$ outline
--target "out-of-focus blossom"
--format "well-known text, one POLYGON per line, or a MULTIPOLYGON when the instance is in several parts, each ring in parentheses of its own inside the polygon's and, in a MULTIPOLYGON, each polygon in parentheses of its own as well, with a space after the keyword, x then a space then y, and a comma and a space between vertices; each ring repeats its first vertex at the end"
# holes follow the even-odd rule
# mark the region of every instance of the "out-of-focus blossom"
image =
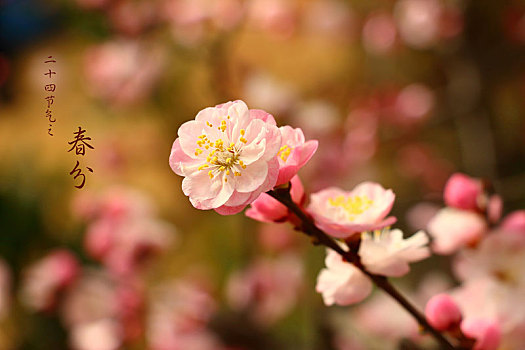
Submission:
POLYGON ((53 308, 59 296, 66 288, 72 284, 77 277, 79 272, 79 267, 76 259, 68 250, 55 250, 42 259, 30 266, 24 273, 24 280, 21 293, 22 300, 24 304, 33 309, 39 311, 45 311, 53 308))
POLYGON ((72 349, 77 350, 118 350, 121 346, 121 331, 119 325, 116 321, 109 319, 103 319, 92 322, 76 325, 71 329, 70 342, 72 349))
POLYGON ((90 48, 86 53, 84 59, 84 69, 89 90, 94 95, 117 105, 124 105, 134 103, 146 97, 153 88, 160 75, 164 61, 164 53, 156 47, 149 47, 133 41, 113 41, 90 48))
POLYGON ((155 208, 146 196, 135 190, 118 187, 109 189, 101 195, 82 195, 74 201, 73 208, 78 215, 83 217, 89 221, 84 243, 86 251, 95 258, 101 261, 114 273, 121 276, 128 276, 139 271, 140 267, 152 257, 166 250, 173 241, 175 229, 172 225, 157 218, 155 214, 155 208))
POLYGON ((395 15, 399 29, 400 35, 407 44, 415 48, 426 48, 435 43, 439 35, 439 30, 441 10, 441 5, 439 0, 404 0, 396 2, 395 15))
MULTIPOLYGON (((11 303, 11 288, 12 284, 11 277, 11 273, 9 267, 6 262, 2 259, 0 259, 0 320, 3 320, 8 314, 10 309, 11 303)), ((0 343, 1 346, 1 340, 0 343)))
POLYGON ((362 35, 363 44, 365 49, 370 53, 380 55, 388 53, 393 49, 396 43, 397 33, 396 25, 391 15, 387 13, 376 13, 369 16, 364 25, 362 35))
POLYGON ((430 325, 440 331, 444 331, 451 330, 458 327, 462 319, 461 311, 453 299, 448 295, 443 293, 433 296, 427 303, 425 309, 425 316, 430 325))
POLYGON ((155 5, 155 1, 135 1, 126 0, 122 1, 116 1, 108 10, 108 16, 114 28, 120 33, 131 36, 137 36, 146 28, 154 23, 158 10, 155 5))
POLYGON ((249 5, 248 12, 248 23, 258 29, 269 33, 276 37, 283 39, 287 39, 294 34, 297 24, 297 11, 295 1, 281 0, 252 0, 249 5))
POLYGON ((503 210, 503 202, 502 197, 496 194, 491 196, 487 199, 488 203, 486 205, 486 211, 487 219, 488 219, 490 223, 497 223, 501 218, 503 210))
POLYGON ((280 115, 285 114, 291 110, 296 103, 297 97, 297 92, 289 85, 283 82, 278 81, 273 77, 266 74, 256 73, 248 76, 244 83, 244 95, 247 102, 249 105, 257 107, 263 107, 268 111, 276 115, 280 115))
POLYGON ((435 216, 440 209, 440 207, 432 203, 426 202, 421 202, 408 209, 405 217, 408 225, 412 229, 417 230, 422 228, 426 228, 431 219, 435 216))
POLYGON ((486 320, 479 319, 481 320, 466 320, 461 323, 461 329, 464 334, 469 337, 476 339, 473 350, 497 350, 499 346, 501 336, 499 327, 497 323, 486 320))
POLYGON ((433 91, 425 85, 421 84, 412 84, 403 88, 396 97, 395 104, 397 120, 398 121, 405 124, 412 124, 420 122, 426 118, 434 107, 435 99, 433 91))
POLYGON ((172 32, 175 38, 179 43, 190 46, 198 44, 216 31, 225 31, 233 29, 238 25, 244 14, 243 3, 239 0, 226 0, 222 1, 204 0, 165 0, 164 13, 165 18, 171 25, 172 32))
POLYGON ((385 229, 381 231, 368 232, 363 233, 358 253, 361 258, 361 261, 368 271, 377 274, 386 276, 399 277, 408 273, 410 269, 409 263, 419 261, 426 258, 430 255, 430 251, 427 245, 429 240, 427 236, 423 231, 419 231, 407 239, 403 239, 403 234, 401 230, 397 229, 391 230, 385 229))
POLYGON ((293 120, 295 124, 300 125, 307 137, 312 138, 320 138, 333 137, 334 134, 340 126, 340 121, 339 114, 336 107, 332 104, 326 101, 320 100, 312 100, 298 105, 294 113, 293 120))
POLYGON ((370 159, 376 152, 378 145, 378 139, 377 135, 378 127, 378 118, 375 112, 367 108, 358 108, 351 111, 348 116, 346 124, 348 130, 344 142, 343 150, 348 150, 341 155, 345 158, 345 163, 349 163, 351 165, 362 163, 370 159))
POLYGON ((300 244, 300 238, 295 232, 291 232, 290 228, 286 225, 274 224, 263 224, 265 225, 260 225, 258 237, 258 242, 261 247, 266 250, 272 252, 283 252, 292 250, 300 244))
POLYGON ((198 209, 213 209, 221 214, 226 215, 238 213, 247 205, 254 201, 261 193, 270 190, 276 183, 279 170, 279 163, 276 157, 281 145, 281 136, 272 116, 261 110, 249 110, 243 101, 235 101, 201 110, 195 120, 184 123, 178 130, 179 137, 174 142, 170 157, 170 165, 175 173, 185 177, 182 184, 183 193, 188 196, 193 206, 198 209))
POLYGON ((349 192, 333 187, 320 191, 311 195, 311 202, 307 209, 310 214, 315 218, 316 225, 327 233, 338 238, 346 238, 360 232, 377 230, 393 224, 396 220, 393 216, 386 218, 392 207, 394 202, 395 196, 392 190, 385 190, 380 184, 369 182, 364 182, 355 187, 352 191, 349 192))
POLYGON ((475 278, 488 277, 493 278, 499 281, 503 284, 508 284, 514 287, 522 288, 525 292, 525 276, 523 273, 523 266, 525 266, 525 236, 508 234, 502 230, 500 231, 492 232, 484 239, 480 243, 475 249, 462 251, 457 258, 454 266, 454 270, 457 276, 463 280, 469 280, 475 278))
POLYGON ((316 291, 322 294, 324 303, 328 306, 335 304, 340 305, 347 305, 359 302, 366 298, 372 292, 372 283, 369 278, 365 275, 356 267, 352 264, 344 261, 338 253, 327 248, 327 255, 325 260, 326 268, 322 269, 318 276, 317 280, 316 291))
POLYGON ((519 234, 525 235, 525 210, 518 210, 506 215, 501 224, 501 228, 506 231, 513 232, 519 234))
POLYGON ((153 302, 148 318, 147 339, 149 347, 153 350, 174 350, 183 349, 216 350, 220 348, 220 341, 205 327, 216 310, 216 303, 207 288, 198 282, 187 280, 180 280, 161 287, 154 291, 153 302))
MULTIPOLYGON (((266 222, 283 222, 290 218, 291 214, 288 209, 288 208, 266 193, 261 193, 257 199, 250 204, 250 208, 245 213, 245 215, 255 220, 266 222)), ((290 181, 291 185, 290 194, 292 199, 297 205, 302 206, 305 199, 303 186, 298 176, 294 176, 290 181)))
POLYGON ((317 149, 318 145, 318 140, 313 140, 305 141, 304 134, 300 128, 293 129, 291 126, 284 126, 279 128, 282 138, 281 147, 277 155, 279 163, 279 172, 276 184, 276 186, 284 184, 294 177, 297 173, 311 158, 317 149))
POLYGON ((473 212, 464 211, 448 207, 440 210, 434 218, 432 218, 427 227, 428 231, 433 238, 432 247, 433 251, 439 254, 451 254, 460 248, 474 245, 480 240, 487 230, 487 225, 485 221, 480 215, 473 212))
POLYGON ((450 162, 443 158, 438 156, 436 151, 425 144, 413 143, 401 148, 398 153, 398 163, 399 173, 404 176, 420 180, 424 186, 434 191, 442 191, 444 185, 449 177, 450 173, 453 168, 450 162))
POLYGON ((232 274, 228 282, 227 289, 227 296, 230 304, 236 309, 250 309, 255 319, 265 324, 273 323, 288 313, 294 307, 298 297, 302 288, 303 268, 300 260, 295 255, 285 255, 275 260, 262 259, 257 261, 245 270, 232 274))
POLYGON ((414 0, 402 0, 397 3, 394 12, 399 29, 400 35, 406 44, 416 49, 423 49, 428 48, 436 44, 440 39, 453 37, 459 34, 463 26, 462 19, 458 9, 450 6, 446 6, 441 0, 424 0, 420 1, 414 0))
POLYGON ((318 0, 308 3, 304 19, 306 28, 309 34, 318 35, 320 34, 326 37, 344 41, 348 41, 355 36, 355 21, 354 14, 350 7, 344 2, 336 0, 318 0))
POLYGON ((482 182, 478 179, 472 178, 460 173, 455 173, 450 177, 445 186, 444 191, 444 200, 446 205, 459 209, 476 211, 479 207, 480 196, 482 195, 483 191, 482 182))

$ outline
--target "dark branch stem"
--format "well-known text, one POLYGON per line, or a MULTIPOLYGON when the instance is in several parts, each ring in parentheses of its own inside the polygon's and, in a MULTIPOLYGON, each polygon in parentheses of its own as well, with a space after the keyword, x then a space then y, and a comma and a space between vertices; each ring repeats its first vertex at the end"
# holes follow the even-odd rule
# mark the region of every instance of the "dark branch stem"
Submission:
POLYGON ((343 259, 353 264, 365 274, 381 289, 388 294, 394 299, 408 312, 416 319, 420 326, 432 335, 440 345, 442 349, 457 350, 440 332, 435 329, 428 323, 423 315, 390 283, 386 277, 373 274, 367 271, 361 263, 358 255, 352 252, 344 250, 339 244, 316 226, 312 220, 297 204, 292 201, 288 189, 273 189, 266 193, 271 196, 283 204, 294 214, 300 219, 302 225, 301 230, 313 239, 314 243, 323 245, 335 251, 343 257, 343 259))

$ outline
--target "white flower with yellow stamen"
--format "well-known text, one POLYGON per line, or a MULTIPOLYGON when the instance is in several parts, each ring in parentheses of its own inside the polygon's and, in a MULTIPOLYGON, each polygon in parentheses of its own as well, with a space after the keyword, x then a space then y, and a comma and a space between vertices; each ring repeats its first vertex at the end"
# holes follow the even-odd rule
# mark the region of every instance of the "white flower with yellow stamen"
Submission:
POLYGON ((199 209, 213 209, 222 214, 235 214, 258 197, 260 193, 270 190, 275 185, 280 167, 276 156, 281 146, 281 136, 272 115, 260 110, 249 110, 243 101, 235 101, 213 107, 207 108, 199 112, 194 120, 185 123, 178 129, 178 136, 173 145, 170 157, 170 165, 175 173, 185 177, 182 184, 183 193, 188 196, 193 206, 199 209))

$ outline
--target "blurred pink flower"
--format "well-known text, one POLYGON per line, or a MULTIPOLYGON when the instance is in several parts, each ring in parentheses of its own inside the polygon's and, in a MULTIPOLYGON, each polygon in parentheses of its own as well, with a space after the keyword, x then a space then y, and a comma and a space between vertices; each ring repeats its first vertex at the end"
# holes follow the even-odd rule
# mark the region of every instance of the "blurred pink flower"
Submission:
POLYGON ((300 243, 300 237, 287 226, 278 224, 264 224, 259 226, 258 242, 262 247, 265 250, 272 252, 284 252, 292 250, 297 247, 300 243))
POLYGON ((461 311, 453 299, 448 295, 444 293, 433 296, 427 303, 425 309, 425 316, 430 325, 440 331, 452 330, 458 327, 462 319, 461 311))
POLYGON ((473 350, 497 350, 499 347, 501 335, 500 329, 497 323, 486 320, 478 319, 480 320, 466 320, 461 323, 461 329, 464 334, 469 337, 476 339, 476 343, 474 345, 473 350))
POLYGON ((396 43, 397 33, 396 25, 392 16, 388 13, 374 13, 367 18, 363 27, 362 38, 364 48, 370 53, 378 55, 383 55, 392 51, 396 43))
POLYGON ((217 30, 224 31, 230 30, 236 27, 242 19, 244 14, 244 6, 241 0, 223 0, 219 1, 207 0, 166 0, 164 3, 163 16, 170 24, 173 35, 178 43, 185 45, 192 46, 199 44, 206 39, 217 30))
POLYGON ((487 229, 487 225, 484 219, 477 213, 446 207, 438 212, 435 217, 430 220, 427 227, 428 231, 433 238, 432 249, 436 253, 445 255, 450 254, 463 247, 475 245, 483 236, 487 229))
POLYGON ((268 74, 255 72, 249 75, 244 82, 243 91, 243 95, 248 104, 258 107, 259 106, 264 106, 265 110, 276 115, 281 115, 289 112, 297 102, 297 93, 292 86, 284 82, 278 80, 274 77, 268 74))
POLYGON ((235 309, 249 309, 256 320, 264 324, 269 324, 274 322, 286 315, 295 305, 302 289, 303 269, 301 261, 296 255, 287 254, 273 260, 265 259, 261 259, 256 261, 245 270, 236 272, 231 275, 228 281, 227 288, 227 295, 230 305, 235 309))
POLYGON ((157 288, 153 293, 152 303, 147 320, 147 336, 148 348, 154 350, 182 350, 186 349, 215 350, 221 349, 219 340, 205 327, 217 308, 215 301, 206 287, 197 281, 181 279, 157 288))
POLYGON ((111 272, 121 276, 129 276, 139 271, 142 266, 152 257, 168 249, 174 239, 176 230, 170 223, 163 221, 156 217, 156 209, 148 198, 142 193, 132 189, 121 187, 115 187, 107 190, 101 195, 82 196, 74 202, 74 209, 89 221, 84 240, 85 249, 91 256, 105 264, 111 272))
POLYGON ((361 261, 368 271, 377 274, 386 276, 397 277, 407 274, 410 270, 409 263, 422 260, 431 255, 430 250, 426 246, 429 241, 428 237, 423 231, 419 231, 407 239, 403 239, 403 234, 401 230, 397 229, 392 230, 384 229, 380 231, 369 232, 363 233, 358 253, 361 258, 361 261))
POLYGON ((506 216, 503 220, 501 224, 501 228, 506 231, 513 232, 518 234, 525 235, 525 210, 518 210, 513 212, 512 212, 506 216))
POLYGON ((444 191, 444 200, 446 205, 452 207, 460 209, 476 211, 479 209, 480 197, 483 193, 483 189, 481 180, 469 177, 461 173, 455 173, 450 177, 445 186, 444 191))
POLYGON ((75 325, 70 331, 70 345, 73 350, 117 350, 121 348, 121 331, 119 325, 116 321, 109 319, 101 319, 92 322, 75 325))
POLYGON ((340 255, 333 250, 327 249, 327 253, 325 261, 326 267, 320 271, 317 280, 316 291, 322 294, 325 305, 329 306, 334 304, 341 305, 348 305, 360 302, 368 296, 372 290, 372 283, 369 278, 365 275, 356 267, 352 264, 344 261, 340 255))
POLYGON ((395 107, 396 121, 405 124, 414 124, 422 121, 426 118, 434 107, 435 101, 434 93, 428 86, 421 84, 410 84, 402 89, 397 95, 395 101, 395 107))
POLYGON ((385 190, 380 184, 369 182, 363 182, 349 192, 333 187, 318 192, 311 195, 311 202, 307 209, 309 213, 313 216, 317 226, 332 236, 339 238, 347 238, 357 233, 380 229, 395 223, 396 219, 393 217, 386 218, 392 207, 394 202, 395 196, 392 190, 385 190))
POLYGON ((279 163, 276 157, 281 143, 281 136, 272 116, 261 110, 249 110, 243 101, 235 101, 201 110, 194 120, 185 123, 180 127, 170 155, 170 166, 176 174, 185 177, 182 184, 183 193, 188 196, 193 206, 198 209, 213 209, 224 215, 239 213, 244 207, 252 202, 263 192, 270 190, 275 184, 279 170, 279 163))
POLYGON ((46 256, 29 267, 25 270, 23 283, 21 293, 22 300, 25 305, 37 311, 46 311, 55 307, 59 293, 61 293, 74 282, 78 275, 79 271, 78 263, 74 255, 66 250, 56 250, 51 252, 46 256))
MULTIPOLYGON (((245 215, 255 220, 263 222, 283 222, 289 219, 291 214, 288 209, 288 208, 266 193, 261 193, 257 199, 251 203, 249 208, 245 213, 245 215)), ((297 205, 302 206, 305 200, 304 189, 299 177, 296 175, 290 181, 291 185, 290 194, 292 199, 297 205)))
POLYGON ((285 39, 291 37, 294 33, 296 28, 298 16, 295 1, 281 0, 252 0, 249 2, 248 13, 248 23, 258 29, 269 33, 278 38, 285 39))
POLYGON ((108 8, 108 16, 113 27, 120 33, 134 37, 140 35, 147 27, 152 25, 157 19, 157 14, 159 10, 156 6, 156 1, 144 1, 123 0, 117 1, 108 8))
POLYGON ((490 232, 479 244, 475 249, 462 251, 457 257, 454 266, 453 264, 455 274, 462 280, 469 280, 475 278, 489 277, 497 280, 502 284, 507 284, 521 288, 525 291, 525 276, 522 269, 525 264, 525 236, 509 234, 503 230, 490 232))
POLYGON ((300 128, 293 129, 293 128, 287 125, 279 128, 282 137, 281 146, 277 155, 277 158, 279 162, 279 172, 276 184, 276 186, 287 183, 293 177, 298 173, 299 169, 303 167, 311 158, 317 149, 318 145, 318 140, 310 140, 305 142, 304 134, 300 128))
POLYGON ((439 36, 440 24, 440 19, 442 8, 441 4, 439 0, 401 0, 396 3, 395 11, 395 15, 401 36, 407 45, 417 49, 427 48, 435 43, 439 36))
POLYGON ((306 12, 304 16, 304 24, 309 34, 318 35, 320 34, 326 37, 346 41, 355 38, 356 23, 355 16, 351 8, 344 2, 336 0, 316 0, 307 4, 306 12))
POLYGON ((160 75, 164 61, 164 55, 162 50, 134 41, 113 41, 92 47, 85 53, 84 62, 84 69, 89 91, 94 95, 116 105, 124 105, 134 103, 146 97, 153 88, 160 75))

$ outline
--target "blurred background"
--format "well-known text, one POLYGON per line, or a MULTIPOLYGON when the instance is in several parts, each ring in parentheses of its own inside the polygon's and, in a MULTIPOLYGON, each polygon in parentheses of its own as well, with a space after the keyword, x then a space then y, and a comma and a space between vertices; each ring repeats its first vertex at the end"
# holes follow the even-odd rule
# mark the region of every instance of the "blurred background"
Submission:
MULTIPOLYGON (((317 274, 323 265, 324 252, 289 227, 256 223, 241 214, 229 217, 194 209, 181 191, 181 179, 170 170, 167 160, 179 126, 205 107, 237 99, 273 114, 279 124, 302 128, 307 139, 319 139, 319 150, 300 174, 308 194, 333 184, 348 189, 365 180, 377 181, 397 194, 393 214, 399 218, 398 227, 409 233, 422 228, 442 204, 442 189, 449 175, 457 171, 489 179, 505 201, 505 213, 525 206, 525 1, 452 0, 2 0, 0 10, 0 349, 99 350, 130 349, 177 350, 240 349, 366 349, 411 348, 408 335, 418 330, 386 297, 376 296, 354 308, 326 308, 314 288, 317 274), (82 154, 69 150, 80 126, 90 147, 82 154), (74 179, 76 162, 83 174, 74 179), (390 315, 382 325, 376 319, 390 315)), ((421 307, 430 294, 454 284, 447 258, 434 258, 414 266, 411 277, 395 281, 421 307)))

